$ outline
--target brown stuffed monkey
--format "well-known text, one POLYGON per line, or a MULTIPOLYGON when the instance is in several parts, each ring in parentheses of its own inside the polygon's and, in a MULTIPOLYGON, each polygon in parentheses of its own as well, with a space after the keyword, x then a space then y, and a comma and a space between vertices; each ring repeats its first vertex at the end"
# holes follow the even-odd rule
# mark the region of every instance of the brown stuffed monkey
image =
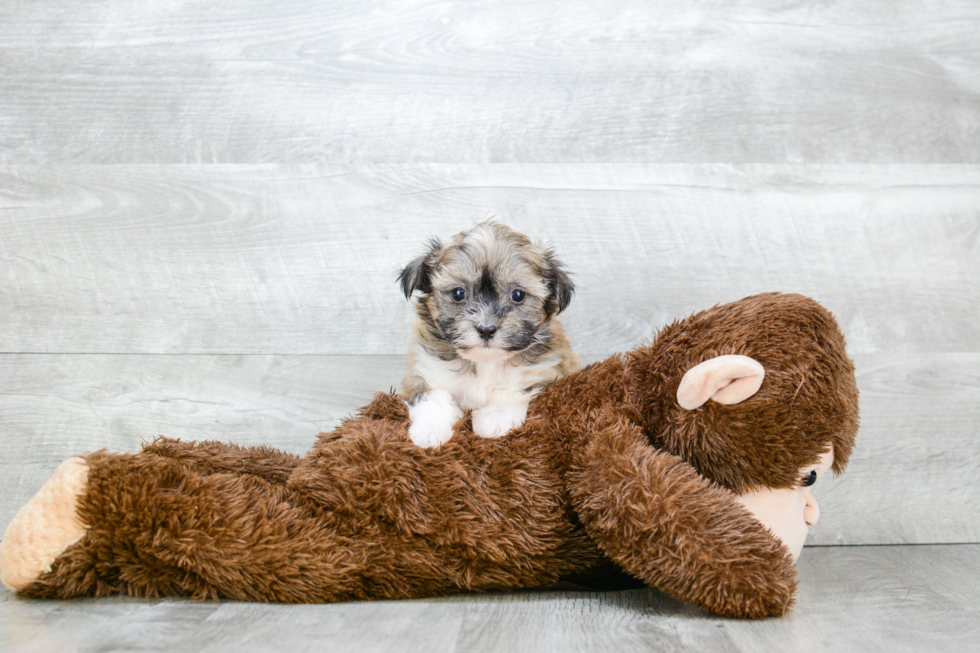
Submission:
POLYGON ((319 439, 304 458, 265 448, 157 439, 135 454, 96 453, 67 460, 11 522, 0 546, 0 579, 23 596, 67 598, 90 595, 176 596, 290 602, 416 597, 536 587, 607 565, 610 560, 634 578, 715 614, 754 618, 785 614, 796 588, 795 560, 818 511, 808 487, 830 468, 840 474, 848 461, 858 426, 858 392, 836 320, 816 302, 798 295, 765 294, 710 309, 661 329, 651 344, 592 365, 551 385, 533 400, 526 423, 503 438, 475 437, 467 415, 458 423, 452 440, 435 449, 421 449, 408 440, 408 407, 392 394, 379 394, 362 411, 319 439))

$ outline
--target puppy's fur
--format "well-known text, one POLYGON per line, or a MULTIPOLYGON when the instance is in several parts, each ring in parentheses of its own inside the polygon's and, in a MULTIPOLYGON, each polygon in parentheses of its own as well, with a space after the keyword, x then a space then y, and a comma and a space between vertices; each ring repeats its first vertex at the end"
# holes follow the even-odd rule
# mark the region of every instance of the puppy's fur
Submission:
POLYGON ((399 395, 410 405, 410 438, 421 447, 434 447, 451 438, 454 425, 466 410, 472 410, 474 432, 485 437, 498 437, 524 422, 531 397, 547 384, 578 369, 578 357, 573 352, 556 317, 570 302, 574 288, 566 271, 550 251, 504 225, 485 221, 467 232, 458 233, 447 247, 434 238, 424 254, 404 268, 398 277, 402 290, 409 299, 415 290, 421 293, 415 305, 417 313, 409 356, 409 371, 399 395))

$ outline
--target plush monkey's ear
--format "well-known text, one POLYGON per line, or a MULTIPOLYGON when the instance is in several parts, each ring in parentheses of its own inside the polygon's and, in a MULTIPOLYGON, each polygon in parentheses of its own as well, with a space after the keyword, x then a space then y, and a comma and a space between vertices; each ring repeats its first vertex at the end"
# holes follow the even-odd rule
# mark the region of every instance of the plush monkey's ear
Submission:
POLYGON ((741 355, 722 355, 703 362, 688 370, 680 382, 677 393, 678 405, 687 410, 693 410, 700 407, 710 399, 725 405, 737 404, 755 394, 761 386, 766 372, 762 365, 750 357, 741 355))
POLYGON ((549 314, 559 313, 565 309, 571 301, 574 291, 574 286, 568 273, 561 262, 557 259, 550 249, 546 254, 544 276, 547 282, 550 293, 546 307, 549 314))
POLYGON ((411 298, 414 291, 418 290, 424 293, 428 293, 432 291, 431 276, 438 255, 443 249, 442 242, 433 237, 428 244, 428 249, 424 254, 407 265, 399 274, 398 281, 403 292, 407 298, 411 298))

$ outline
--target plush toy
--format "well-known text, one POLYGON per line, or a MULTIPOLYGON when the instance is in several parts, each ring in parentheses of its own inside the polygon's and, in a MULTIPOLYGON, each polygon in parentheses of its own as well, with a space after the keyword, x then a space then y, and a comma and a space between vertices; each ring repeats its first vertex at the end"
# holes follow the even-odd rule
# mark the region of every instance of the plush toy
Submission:
POLYGON ((353 599, 396 599, 541 586, 614 564, 634 578, 716 614, 755 618, 784 614, 796 588, 795 558, 818 511, 808 487, 828 469, 844 470, 858 427, 858 392, 843 338, 832 316, 814 301, 797 295, 765 294, 710 309, 662 329, 651 344, 592 365, 551 385, 533 400, 526 424, 498 440, 476 437, 465 415, 451 440, 435 450, 418 448, 407 437, 408 407, 392 394, 379 394, 358 415, 320 437, 305 458, 262 448, 158 439, 135 454, 96 453, 67 460, 12 521, 0 546, 3 583, 24 596, 68 598, 89 595, 184 596, 283 602, 323 602, 353 599))

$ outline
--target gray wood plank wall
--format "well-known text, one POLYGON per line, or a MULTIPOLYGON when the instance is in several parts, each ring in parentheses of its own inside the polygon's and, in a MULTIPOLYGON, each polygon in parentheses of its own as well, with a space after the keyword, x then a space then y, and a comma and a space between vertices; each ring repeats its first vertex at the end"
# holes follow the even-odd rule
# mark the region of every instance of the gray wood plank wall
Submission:
POLYGON ((101 2, 0 4, 0 497, 0 525, 4 525, 63 457, 104 447, 129 452, 156 434, 270 444, 301 454, 319 431, 401 380, 410 314, 393 278, 430 235, 447 236, 491 215, 553 245, 574 272, 579 291, 564 320, 587 361, 635 346, 673 318, 759 291, 802 291, 822 301, 841 321, 858 367, 864 421, 850 470, 819 490, 824 515, 809 541, 815 545, 980 542, 980 13, 974 0, 844 3, 724 2, 701 5, 664 2, 280 3, 101 2))
POLYGON ((76 163, 557 162, 771 162, 980 163, 976 58, 979 5, 972 0, 871 0, 857 4, 740 0, 697 4, 638 0, 569 3, 565 0, 442 2, 251 2, 217 1, 193 9, 180 0, 75 2, 50 0, 25 9, 24 3, 4 3, 0 98, 4 163, 76 163))

